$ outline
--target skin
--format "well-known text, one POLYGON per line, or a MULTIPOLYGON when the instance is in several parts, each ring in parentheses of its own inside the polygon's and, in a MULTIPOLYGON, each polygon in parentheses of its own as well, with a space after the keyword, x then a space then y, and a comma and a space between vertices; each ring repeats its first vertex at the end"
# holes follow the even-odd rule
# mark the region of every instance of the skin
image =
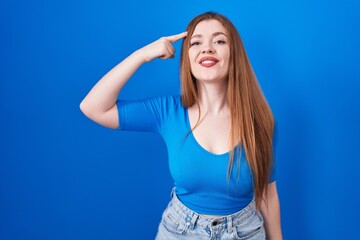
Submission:
POLYGON ((89 118, 95 122, 103 126, 114 129, 118 128, 120 121, 118 118, 118 110, 116 105, 116 101, 122 89, 131 76, 133 75, 140 66, 146 62, 149 62, 156 58, 166 59, 174 57, 175 49, 171 44, 187 36, 187 32, 183 32, 183 33, 161 38, 150 44, 136 51, 113 68, 100 79, 90 91, 80 104, 81 111, 89 118))
MULTIPOLYGON (((189 59, 191 63, 191 69, 193 74, 197 79, 199 94, 199 103, 202 114, 201 124, 197 127, 193 133, 199 144, 205 149, 215 154, 221 154, 229 151, 228 140, 230 128, 230 116, 228 107, 226 103, 227 76, 229 64, 230 48, 228 44, 225 30, 221 24, 215 20, 200 22, 196 27, 190 43, 198 42, 190 47, 189 52, 189 59), (199 60, 204 56, 215 56, 219 61, 216 65, 210 68, 205 68, 199 65, 199 60)), ((136 51, 113 68, 100 79, 90 91, 80 104, 80 109, 88 118, 101 125, 113 129, 117 129, 119 125, 118 112, 116 101, 122 89, 129 79, 141 65, 154 59, 159 58, 164 60, 174 57, 175 50, 172 44, 177 41, 187 36, 187 32, 183 32, 178 34, 161 38, 136 51)), ((280 223, 280 210, 275 181, 269 185, 269 194, 265 196, 268 200, 269 205, 267 209, 263 203, 260 210, 264 217, 266 230, 268 239, 273 240, 282 239, 280 223)), ((189 118, 192 128, 198 119, 198 111, 195 105, 188 109, 189 118)))
MULTIPOLYGON (((228 141, 230 132, 230 113, 226 101, 227 78, 229 66, 230 50, 225 29, 218 21, 214 20, 200 22, 196 27, 190 41, 189 56, 190 64, 192 73, 196 79, 198 88, 199 102, 202 115, 201 124, 193 131, 193 135, 201 146, 210 152, 217 154, 221 154, 229 151, 228 141), (200 65, 200 59, 209 56, 213 57, 219 60, 217 64, 209 68, 200 65)), ((188 114, 192 128, 196 124, 198 117, 198 110, 196 104, 188 109, 188 114)))
POLYGON ((190 43, 190 47, 188 53, 191 66, 191 72, 200 83, 203 82, 211 83, 217 82, 226 85, 229 68, 230 50, 228 42, 227 34, 224 28, 221 23, 216 20, 201 21, 196 27, 191 37, 190 43), (213 57, 219 60, 217 64, 211 67, 202 67, 199 63, 202 57, 206 57, 208 56, 213 57))
MULTIPOLYGON (((189 57, 192 73, 196 79, 199 89, 199 103, 202 114, 201 124, 192 133, 200 145, 208 151, 218 155, 230 151, 227 141, 230 133, 230 117, 228 105, 226 103, 227 76, 229 65, 230 49, 224 28, 221 23, 216 20, 202 21, 197 25, 191 38, 189 52, 189 57), (218 59, 219 63, 210 68, 203 67, 199 64, 199 60, 205 56, 212 56, 218 59), (225 33, 217 35, 215 33, 225 33)), ((268 206, 267 208, 264 200, 259 208, 264 218, 264 223, 268 240, 281 240, 282 238, 280 219, 280 208, 276 185, 276 181, 268 185, 268 195, 263 197, 268 200, 268 206)), ((198 113, 197 106, 192 106, 188 110, 191 127, 194 127, 198 118, 198 113)))
POLYGON ((267 197, 265 194, 263 199, 267 199, 268 203, 267 207, 264 200, 261 204, 260 209, 259 209, 264 218, 264 222, 267 238, 267 239, 272 240, 282 240, 281 222, 280 219, 280 205, 277 191, 276 182, 275 180, 273 183, 268 184, 268 192, 267 197))

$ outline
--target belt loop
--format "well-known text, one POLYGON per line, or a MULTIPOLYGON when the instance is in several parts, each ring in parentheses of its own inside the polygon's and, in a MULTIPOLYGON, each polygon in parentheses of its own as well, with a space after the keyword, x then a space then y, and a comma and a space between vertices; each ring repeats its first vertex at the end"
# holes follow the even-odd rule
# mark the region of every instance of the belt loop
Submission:
POLYGON ((170 196, 171 200, 172 199, 175 191, 175 186, 174 186, 171 191, 170 196))
POLYGON ((196 222, 199 216, 198 214, 194 213, 192 217, 190 222, 190 226, 188 227, 192 228, 189 230, 193 230, 195 227, 196 222))
POLYGON ((232 225, 233 222, 232 217, 229 216, 225 218, 227 218, 227 232, 230 234, 232 234, 233 228, 233 223, 232 225))

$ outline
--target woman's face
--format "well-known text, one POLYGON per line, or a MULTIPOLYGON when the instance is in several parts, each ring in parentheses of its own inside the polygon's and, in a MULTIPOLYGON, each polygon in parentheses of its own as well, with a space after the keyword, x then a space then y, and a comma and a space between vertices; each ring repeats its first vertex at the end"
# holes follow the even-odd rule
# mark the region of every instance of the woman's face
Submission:
POLYGON ((189 57, 192 75, 199 81, 223 81, 227 79, 229 67, 230 50, 226 31, 222 24, 216 20, 206 20, 197 24, 192 35, 190 40, 189 57))

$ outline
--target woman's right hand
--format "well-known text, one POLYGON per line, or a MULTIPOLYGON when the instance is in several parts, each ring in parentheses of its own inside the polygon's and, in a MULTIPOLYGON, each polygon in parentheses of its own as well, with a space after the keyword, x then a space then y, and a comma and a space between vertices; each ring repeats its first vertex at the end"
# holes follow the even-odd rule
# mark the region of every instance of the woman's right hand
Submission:
POLYGON ((118 111, 116 101, 121 90, 128 80, 144 62, 148 62, 156 58, 166 59, 174 57, 175 49, 171 44, 187 36, 187 32, 161 38, 154 42, 136 51, 117 65, 110 71, 100 79, 83 100, 80 105, 81 111, 89 118, 103 126, 115 129, 119 127, 121 119, 118 119, 118 111))
POLYGON ((177 41, 187 36, 187 32, 182 33, 170 36, 162 37, 159 39, 149 44, 142 48, 137 51, 138 53, 145 62, 149 62, 156 58, 160 58, 164 60, 168 58, 172 58, 174 57, 175 49, 172 44, 177 41))

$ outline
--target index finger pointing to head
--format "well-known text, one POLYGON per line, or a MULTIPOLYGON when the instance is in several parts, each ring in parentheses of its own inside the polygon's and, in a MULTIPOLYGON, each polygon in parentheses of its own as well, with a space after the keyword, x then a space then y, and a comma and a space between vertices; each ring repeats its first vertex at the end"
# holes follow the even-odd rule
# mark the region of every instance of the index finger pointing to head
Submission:
POLYGON ((179 34, 174 35, 166 37, 165 38, 171 42, 172 42, 172 43, 177 41, 187 36, 187 32, 186 31, 179 34))

